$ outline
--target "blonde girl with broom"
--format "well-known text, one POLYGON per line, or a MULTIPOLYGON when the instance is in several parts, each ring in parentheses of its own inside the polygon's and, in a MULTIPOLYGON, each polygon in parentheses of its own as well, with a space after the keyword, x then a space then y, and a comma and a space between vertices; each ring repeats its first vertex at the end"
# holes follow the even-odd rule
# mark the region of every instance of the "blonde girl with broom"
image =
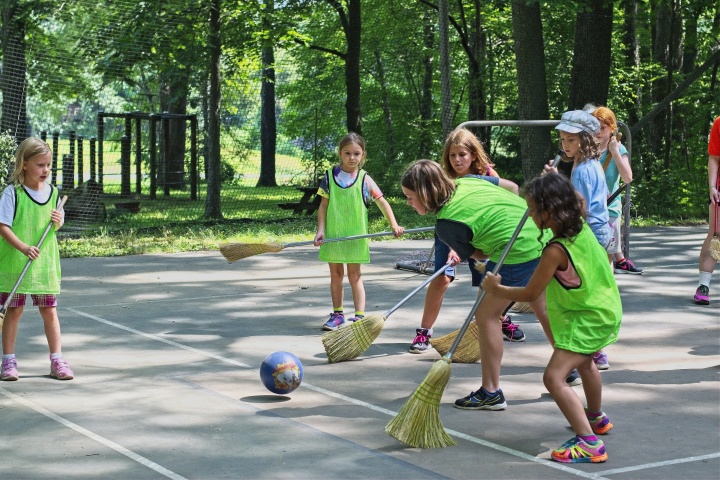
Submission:
MULTIPOLYGON (((406 171, 400 184, 409 204, 419 215, 437 214, 436 232, 441 240, 456 252, 460 259, 488 260, 487 270, 493 269, 525 213, 526 205, 522 198, 479 178, 466 177, 452 180, 435 161, 419 160, 406 171)), ((504 346, 499 319, 511 302, 504 298, 486 293, 475 314, 475 319, 479 332, 478 337, 482 370, 482 382, 478 390, 455 402, 455 407, 471 410, 504 410, 507 404, 500 386, 500 372, 504 346)), ((533 223, 526 222, 500 269, 504 283, 510 286, 524 286, 529 280, 539 261, 542 245, 537 239, 543 235, 533 223)), ((548 335, 549 329, 545 307, 544 295, 540 295, 529 304, 548 335)))
MULTIPOLYGON (((477 138, 472 132, 464 128, 457 128, 449 134, 446 139, 441 161, 444 170, 453 178, 471 176, 483 179, 517 194, 518 186, 513 182, 499 177, 492 162, 477 138)), ((455 277, 454 266, 445 271, 445 274, 436 278, 428 285, 420 327, 416 331, 416 335, 410 347, 410 353, 424 353, 428 349, 434 326, 439 314, 445 292, 455 277)), ((435 272, 449 261, 455 266, 459 261, 457 254, 438 238, 436 233, 434 242, 435 272)), ((502 315, 501 319, 502 325, 502 333, 505 339, 512 342, 524 342, 525 336, 518 326, 513 324, 509 316, 502 315)), ((471 271, 472 287, 478 287, 482 278, 481 274, 475 267, 477 262, 471 258, 467 260, 471 271)))
POLYGON ((396 238, 403 234, 405 228, 397 224, 391 207, 374 181, 362 168, 366 158, 365 140, 358 133, 351 132, 344 136, 339 143, 338 152, 340 163, 326 171, 318 190, 318 195, 322 197, 318 213, 318 228, 314 241, 315 246, 320 246, 319 259, 329 263, 331 281, 330 286, 333 309, 329 319, 323 324, 323 330, 332 331, 364 317, 365 301, 365 291, 361 276, 361 264, 370 263, 369 239, 360 239, 329 243, 323 243, 323 239, 368 234, 368 206, 373 203, 377 204, 389 224, 396 238), (345 273, 345 265, 354 303, 355 313, 354 317, 345 320, 343 308, 343 281, 345 273))
POLYGON ((613 426, 601 408, 602 382, 600 374, 593 362, 594 353, 617 341, 622 315, 622 307, 619 293, 605 249, 600 245, 585 220, 583 200, 566 178, 556 173, 550 173, 533 180, 526 186, 525 191, 529 214, 539 229, 550 229, 554 235, 544 248, 538 266, 526 286, 503 286, 502 274, 494 275, 489 271, 481 284, 487 293, 507 300, 531 302, 544 295, 546 299, 553 347, 553 353, 544 373, 544 384, 577 435, 552 452, 552 459, 564 463, 605 462, 608 457, 603 442, 595 435, 607 433, 613 426), (584 409, 581 400, 565 380, 568 374, 575 369, 579 372, 588 406, 584 409))
POLYGON ((60 259, 55 231, 64 224, 64 211, 55 209, 59 191, 48 182, 51 168, 52 153, 48 145, 38 138, 29 138, 21 142, 16 151, 15 169, 11 177, 11 184, 4 190, 0 199, 0 281, 0 303, 4 304, 29 259, 33 262, 9 303, 2 328, 2 369, 0 377, 3 381, 14 381, 19 379, 15 350, 18 326, 26 301, 26 294, 30 294, 34 306, 38 308, 43 321, 50 354, 50 375, 60 380, 70 380, 75 376, 61 353, 61 332, 56 308, 61 278, 60 259), (34 246, 48 226, 50 220, 54 225, 44 242, 42 251, 34 246))

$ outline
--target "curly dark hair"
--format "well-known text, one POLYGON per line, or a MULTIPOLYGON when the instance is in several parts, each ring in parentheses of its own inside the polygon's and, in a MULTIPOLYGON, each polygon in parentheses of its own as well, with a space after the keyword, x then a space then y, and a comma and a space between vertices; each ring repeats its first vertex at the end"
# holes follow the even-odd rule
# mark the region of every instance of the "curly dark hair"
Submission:
MULTIPOLYGON (((549 173, 531 180, 525 187, 525 198, 533 202, 537 213, 547 212, 556 224, 555 237, 572 239, 581 231, 585 214, 584 201, 582 197, 575 189, 569 180, 561 174, 549 173)), ((544 225, 540 225, 541 230, 548 227, 544 225)))

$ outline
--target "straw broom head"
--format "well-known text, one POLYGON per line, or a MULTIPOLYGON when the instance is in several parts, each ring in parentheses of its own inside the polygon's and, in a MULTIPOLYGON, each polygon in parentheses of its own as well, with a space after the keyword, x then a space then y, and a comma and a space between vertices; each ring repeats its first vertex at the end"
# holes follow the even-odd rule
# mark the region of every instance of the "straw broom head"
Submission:
POLYGON ((341 328, 324 334, 321 339, 328 357, 329 364, 354 359, 366 351, 381 332, 385 322, 386 317, 380 314, 373 314, 354 322, 348 327, 341 328))
POLYGON ((525 302, 516 302, 511 308, 512 311, 518 313, 533 313, 533 311, 529 303, 525 302))
POLYGON ((720 238, 719 238, 717 233, 715 233, 711 241, 710 248, 710 253, 713 259, 717 261, 720 261, 720 238))
POLYGON ((444 389, 449 380, 451 371, 450 364, 451 360, 444 357, 434 363, 427 376, 394 418, 385 426, 385 431, 391 436, 412 447, 427 448, 442 448, 449 446, 456 445, 455 441, 446 433, 439 417, 439 406, 444 389))
MULTIPOLYGON (((452 361, 456 363, 477 363, 480 359, 480 352, 478 340, 478 329, 474 320, 469 326, 465 334, 464 334, 452 356, 452 361)), ((430 340, 431 344, 440 355, 445 356, 450 349, 459 333, 459 329, 439 338, 430 340)))
POLYGON ((283 245, 278 243, 232 243, 228 244, 220 245, 220 253, 227 259, 229 263, 251 256, 266 253, 275 253, 279 252, 283 249, 283 245))

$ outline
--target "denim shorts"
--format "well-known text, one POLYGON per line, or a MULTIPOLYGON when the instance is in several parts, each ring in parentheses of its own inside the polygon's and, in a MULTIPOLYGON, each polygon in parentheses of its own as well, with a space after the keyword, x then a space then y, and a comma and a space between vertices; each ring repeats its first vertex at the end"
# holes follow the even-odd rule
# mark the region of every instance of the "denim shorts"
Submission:
POLYGON ((593 232, 599 242, 607 252, 610 252, 613 235, 612 229, 609 224, 605 224, 601 227, 592 229, 593 232))
MULTIPOLYGON (((447 262, 450 249, 448 245, 441 241, 437 235, 435 235, 434 256, 434 272, 436 272, 442 268, 447 262)), ((453 266, 445 270, 445 275, 450 278, 451 281, 453 281, 455 277, 455 267, 453 266)))
MULTIPOLYGON (((539 257, 536 259, 523 263, 511 265, 503 264, 498 272, 501 276, 501 285, 512 287, 523 287, 527 285, 535 270, 539 263, 540 259, 539 257)), ((486 272, 490 272, 495 268, 496 263, 492 261, 488 261, 486 265, 486 272)), ((483 279, 485 274, 482 274, 483 279)))
MULTIPOLYGON (((57 307, 57 296, 52 294, 30 294, 33 302, 33 306, 42 307, 57 307)), ((26 294, 14 294, 8 306, 13 308, 18 307, 24 307, 26 303, 26 294)), ((4 304, 8 297, 9 293, 8 292, 0 293, 0 303, 4 304)))

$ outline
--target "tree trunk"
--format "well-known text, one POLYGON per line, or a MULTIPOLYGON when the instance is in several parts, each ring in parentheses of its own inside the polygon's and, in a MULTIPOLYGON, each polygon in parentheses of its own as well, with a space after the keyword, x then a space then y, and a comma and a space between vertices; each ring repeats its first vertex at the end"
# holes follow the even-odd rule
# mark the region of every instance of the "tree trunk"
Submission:
MULTIPOLYGON (((637 0, 626 0, 624 3, 624 10, 622 34, 624 49, 625 66, 637 72, 640 65, 640 52, 636 20, 638 12, 638 4, 637 0)), ((635 90, 635 94, 636 98, 626 97, 619 100, 624 104, 624 109, 630 113, 626 120, 629 125, 636 123, 638 119, 638 112, 640 111, 642 102, 642 88, 638 85, 635 90)))
MULTIPOLYGON (((513 37, 515 43, 516 65, 518 80, 518 114, 520 120, 547 120, 549 116, 543 35, 540 6, 538 1, 529 3, 524 0, 512 0, 512 11, 513 37)), ((522 164, 524 179, 528 180, 538 175, 553 150, 549 129, 537 127, 520 127, 522 164)))
POLYGON ((570 109, 582 109, 585 104, 589 102, 599 105, 607 105, 611 62, 611 39, 613 23, 613 3, 605 0, 586 0, 580 3, 580 9, 576 15, 574 48, 569 105, 570 109))
POLYGON ((424 69, 422 88, 419 107, 420 122, 419 143, 419 158, 429 158, 433 141, 432 138, 432 132, 430 127, 432 119, 432 96, 433 76, 434 72, 433 65, 433 55, 431 54, 435 49, 435 44, 434 25, 431 21, 430 16, 426 11, 423 15, 423 24, 424 54, 422 61, 424 69))
MULTIPOLYGON (((277 186, 275 175, 276 171, 275 159, 277 135, 275 89, 275 65, 273 39, 269 33, 267 38, 263 39, 261 48, 262 66, 263 64, 261 91, 261 164, 260 175, 256 187, 273 187, 277 186)), ((266 0, 265 5, 266 11, 263 17, 263 24, 265 31, 271 32, 271 20, 274 10, 274 0, 266 0)))
MULTIPOLYGON (((668 63, 669 59, 671 28, 671 9, 666 0, 661 0, 656 2, 655 7, 655 19, 653 41, 653 61, 667 70, 670 67, 668 63)), ((651 132, 649 137, 651 140, 651 149, 657 159, 662 158, 664 151, 663 146, 666 140, 667 111, 665 110, 659 112, 653 120, 651 132)), ((670 89, 667 76, 659 76, 652 82, 652 103, 657 104, 669 93, 670 89)))
MULTIPOLYGON (((390 105, 387 82, 385 76, 384 66, 379 51, 374 51, 378 74, 378 80, 381 90, 381 101, 386 130, 386 138, 388 145, 388 167, 396 161, 397 157, 396 146, 394 136, 392 116, 390 105)), ((388 172, 387 168, 383 171, 388 172)))
MULTIPOLYGON (((476 0, 474 7, 474 18, 469 29, 465 29, 468 33, 468 44, 469 48, 468 61, 468 85, 469 89, 468 106, 468 120, 485 120, 487 116, 487 108, 483 77, 483 72, 484 66, 488 64, 485 60, 486 46, 486 36, 483 26, 481 11, 481 2, 476 0)), ((481 127, 483 128, 474 129, 476 134, 489 152, 490 148, 490 127, 481 127)))
POLYGON ((361 84, 360 79, 361 31, 362 22, 361 19, 361 0, 348 0, 348 19, 347 28, 345 32, 347 43, 347 49, 345 65, 345 76, 347 96, 346 103, 346 122, 348 131, 361 134, 361 120, 360 97, 361 84))
POLYGON ((443 142, 452 129, 452 104, 450 74, 449 41, 449 9, 448 0, 439 0, 438 4, 439 18, 438 28, 439 32, 440 69, 441 97, 441 118, 443 137, 443 142))
POLYGON ((222 219, 221 204, 221 165, 220 142, 220 109, 221 105, 220 84, 221 80, 220 73, 221 48, 220 35, 220 18, 221 0, 213 0, 210 7, 209 30, 210 72, 210 83, 209 120, 208 133, 209 131, 207 192, 204 218, 222 219))
MULTIPOLYGON (((186 186, 185 177, 186 123, 185 119, 171 119, 166 123, 169 129, 168 134, 168 146, 162 140, 162 146, 165 153, 165 163, 162 167, 164 172, 161 176, 158 185, 165 186, 172 190, 183 190, 186 186)), ((161 90, 160 101, 162 110, 171 114, 186 115, 187 109, 188 84, 189 80, 188 75, 173 75, 161 90)), ((161 138, 166 138, 165 134, 161 138)))
POLYGON ((3 98, 0 122, 0 132, 10 131, 18 143, 25 139, 29 135, 27 120, 27 102, 26 81, 27 65, 25 55, 26 48, 25 41, 25 25, 23 20, 19 20, 18 11, 21 7, 14 1, 4 0, 2 6, 2 24, 0 28, 0 45, 3 53, 2 64, 3 68, 0 73, 0 90, 3 98))

